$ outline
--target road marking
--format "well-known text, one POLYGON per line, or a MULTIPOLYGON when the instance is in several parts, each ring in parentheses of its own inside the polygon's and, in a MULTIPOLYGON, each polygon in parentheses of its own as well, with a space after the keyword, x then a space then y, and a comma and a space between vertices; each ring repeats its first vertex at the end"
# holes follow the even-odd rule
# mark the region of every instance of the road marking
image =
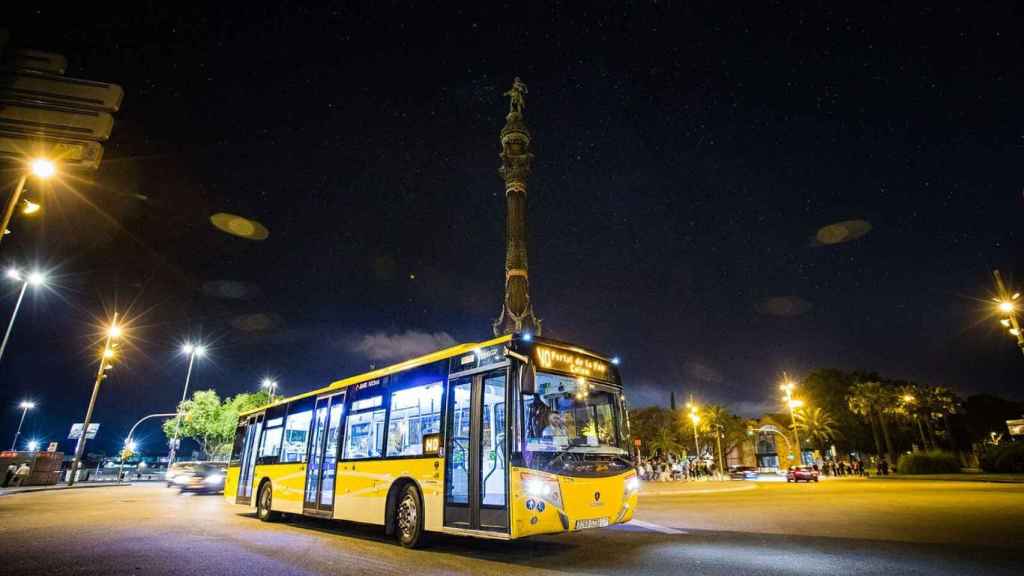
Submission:
POLYGON ((626 524, 665 534, 680 535, 688 534, 687 532, 664 526, 635 519, 626 524))
POLYGON ((756 489, 757 486, 753 484, 749 484, 741 486, 726 488, 696 489, 680 490, 662 490, 646 492, 642 490, 638 495, 644 497, 669 496, 674 496, 694 494, 702 494, 723 493, 744 491, 756 489))

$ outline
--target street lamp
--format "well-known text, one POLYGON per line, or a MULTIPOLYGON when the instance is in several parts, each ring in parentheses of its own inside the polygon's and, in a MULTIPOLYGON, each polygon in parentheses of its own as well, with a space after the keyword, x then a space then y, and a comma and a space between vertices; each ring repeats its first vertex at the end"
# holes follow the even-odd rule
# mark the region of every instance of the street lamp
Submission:
POLYGON ((78 439, 74 457, 69 470, 68 486, 75 484, 77 471, 80 465, 86 444, 88 431, 101 382, 107 376, 107 371, 113 367, 110 362, 115 355, 115 350, 118 345, 118 340, 123 334, 123 329, 117 322, 118 314, 115 312, 109 325, 105 331, 104 345, 96 375, 92 392, 84 420, 81 435, 78 439))
POLYGON ((36 452, 39 448, 40 444, 37 440, 32 440, 27 443, 28 450, 31 452, 36 452))
POLYGON ((695 448, 697 457, 699 460, 701 456, 698 438, 698 430, 697 426, 701 419, 696 405, 692 401, 687 404, 690 412, 689 417, 693 425, 695 448))
POLYGON ((188 365, 182 399, 177 408, 177 416, 175 420, 175 429, 168 457, 168 470, 174 461, 176 454, 176 449, 179 441, 179 437, 181 417, 181 405, 186 399, 195 358, 202 358, 205 354, 206 350, 204 346, 200 344, 185 343, 182 347, 182 353, 189 357, 188 365))
POLYGON ((11 451, 16 451, 16 446, 17 440, 19 436, 28 410, 35 408, 35 403, 30 401, 23 401, 19 404, 19 408, 22 409, 23 413, 21 418, 15 435, 12 444, 11 451))
POLYGON ((801 450, 796 421, 795 420, 795 411, 804 405, 804 401, 792 398, 792 393, 796 385, 784 374, 784 382, 780 385, 780 389, 785 393, 785 400, 790 412, 794 435, 795 445, 798 458, 798 464, 803 464, 803 456, 801 450))
POLYGON ((1007 289, 1000 274, 999 270, 993 270, 993 275, 995 280, 998 296, 993 299, 997 305, 996 307, 998 312, 1005 317, 1000 321, 1003 326, 1007 328, 1010 335, 1016 338, 1019 347, 1024 354, 1024 332, 1023 334, 1017 318, 1018 306, 1018 301, 1021 295, 1018 291, 1011 295, 1007 289))
POLYGON ((0 241, 6 233, 15 209, 19 203, 20 198, 25 186, 27 179, 30 174, 42 180, 45 180, 53 176, 56 172, 56 165, 51 161, 44 158, 35 158, 28 163, 27 170, 23 172, 16 186, 14 191, 9 199, 0 224, 0 241))
POLYGON ((274 380, 266 376, 261 382, 261 387, 268 389, 271 404, 274 400, 274 397, 276 389, 278 385, 277 381, 274 380))
POLYGON ((46 279, 45 273, 38 271, 34 271, 24 276, 17 268, 9 268, 6 272, 6 277, 11 280, 22 282, 22 286, 13 312, 0 347, 0 359, 1 361, 13 327, 14 322, 26 291, 29 286, 38 287, 45 285, 46 279))

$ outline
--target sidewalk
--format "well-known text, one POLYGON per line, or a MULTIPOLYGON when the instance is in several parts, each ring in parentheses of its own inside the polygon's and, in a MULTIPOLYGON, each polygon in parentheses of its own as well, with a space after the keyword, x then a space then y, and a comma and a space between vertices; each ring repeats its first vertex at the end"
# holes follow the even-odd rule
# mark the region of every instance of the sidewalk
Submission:
POLYGON ((757 488, 756 482, 747 481, 715 480, 698 480, 694 481, 641 482, 640 497, 671 496, 734 492, 753 490, 757 488))
POLYGON ((109 482, 81 482, 73 486, 69 486, 65 483, 59 483, 55 485, 18 487, 0 488, 0 496, 22 493, 85 488, 94 488, 116 486, 130 486, 131 482, 120 482, 113 481, 109 482))
POLYGON ((978 482, 1005 483, 1020 483, 1024 484, 1024 474, 1000 473, 969 473, 949 474, 904 475, 896 474, 898 475, 881 476, 873 475, 868 478, 873 480, 935 481, 978 482))

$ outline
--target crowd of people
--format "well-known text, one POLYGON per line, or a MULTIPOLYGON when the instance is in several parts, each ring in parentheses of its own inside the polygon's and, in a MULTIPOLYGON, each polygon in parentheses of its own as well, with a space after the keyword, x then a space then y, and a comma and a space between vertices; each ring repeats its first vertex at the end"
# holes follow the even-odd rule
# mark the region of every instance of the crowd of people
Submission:
POLYGON ((693 480, 710 477, 717 473, 716 466, 703 460, 683 458, 670 453, 663 457, 659 456, 640 460, 637 466, 637 471, 642 481, 663 482, 693 480))

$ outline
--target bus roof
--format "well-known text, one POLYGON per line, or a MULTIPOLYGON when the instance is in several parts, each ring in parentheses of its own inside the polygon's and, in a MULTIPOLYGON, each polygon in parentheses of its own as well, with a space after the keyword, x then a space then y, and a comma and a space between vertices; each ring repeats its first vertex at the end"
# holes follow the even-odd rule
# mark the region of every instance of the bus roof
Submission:
POLYGON ((500 344, 511 340, 511 335, 504 335, 482 342, 461 344, 385 367, 338 380, 324 387, 300 394, 285 398, 280 398, 269 404, 240 413, 240 417, 262 411, 269 407, 287 403, 307 397, 314 396, 370 380, 390 375, 404 370, 462 354, 472 351, 478 348, 500 344))

